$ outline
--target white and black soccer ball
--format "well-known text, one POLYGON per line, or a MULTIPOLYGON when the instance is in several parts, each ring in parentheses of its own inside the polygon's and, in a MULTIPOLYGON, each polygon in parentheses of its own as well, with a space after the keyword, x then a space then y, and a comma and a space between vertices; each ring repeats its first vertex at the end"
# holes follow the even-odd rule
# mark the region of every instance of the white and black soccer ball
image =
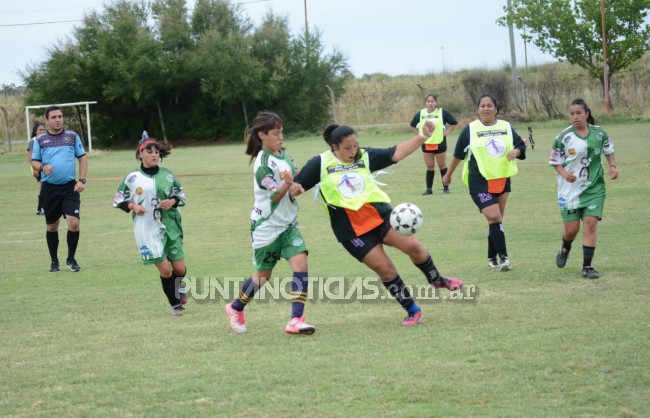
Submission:
POLYGON ((401 203, 392 210, 390 217, 390 223, 392 228, 401 235, 409 236, 415 234, 421 227, 423 223, 423 215, 420 209, 415 205, 411 203, 401 203))

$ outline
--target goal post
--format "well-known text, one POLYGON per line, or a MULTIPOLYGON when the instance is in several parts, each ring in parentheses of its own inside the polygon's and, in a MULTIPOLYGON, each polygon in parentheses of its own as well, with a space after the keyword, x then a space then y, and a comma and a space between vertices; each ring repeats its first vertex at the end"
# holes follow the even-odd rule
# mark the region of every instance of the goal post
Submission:
POLYGON ((95 101, 86 101, 84 102, 67 103, 59 104, 35 105, 26 106, 25 109, 26 126, 27 132, 27 141, 31 140, 31 126, 29 114, 29 109, 47 108, 51 106, 68 107, 81 105, 85 105, 86 110, 87 126, 87 133, 89 149, 88 151, 92 152, 91 122, 90 120, 89 105, 98 103, 95 101))

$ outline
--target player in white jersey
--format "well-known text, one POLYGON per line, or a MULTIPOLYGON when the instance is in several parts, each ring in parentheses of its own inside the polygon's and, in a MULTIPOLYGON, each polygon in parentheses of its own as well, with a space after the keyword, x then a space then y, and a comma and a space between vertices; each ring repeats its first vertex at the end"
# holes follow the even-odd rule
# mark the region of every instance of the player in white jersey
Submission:
POLYGON ((558 201, 563 221, 562 246, 556 257, 556 265, 561 268, 565 266, 574 240, 579 232, 581 219, 583 224, 583 263, 582 276, 591 279, 597 279, 601 275, 592 267, 592 260, 595 252, 597 239, 597 225, 602 216, 605 197, 605 184, 603 167, 601 162, 603 154, 608 162, 608 172, 611 180, 618 178, 618 173, 614 151, 614 146, 604 129, 596 125, 590 110, 584 100, 576 99, 568 106, 572 125, 556 136, 550 155, 549 164, 554 167, 557 173, 558 189, 558 201))
POLYGON ((148 138, 145 132, 136 152, 136 158, 141 161, 141 166, 127 174, 119 186, 112 205, 132 214, 136 244, 142 260, 145 265, 155 264, 159 272, 163 290, 170 304, 172 315, 177 316, 183 315, 185 309, 182 305, 188 301, 181 283, 186 274, 183 250, 183 231, 181 214, 177 207, 185 205, 185 193, 179 181, 169 169, 159 166, 159 162, 171 153, 171 145, 166 142, 148 138))
POLYGON ((291 318, 285 328, 285 332, 292 334, 314 334, 316 328, 307 323, 303 313, 308 291, 308 277, 307 248, 297 223, 298 204, 288 192, 296 172, 296 168, 291 157, 283 148, 283 123, 280 117, 272 112, 260 112, 251 124, 246 153, 253 163, 255 204, 251 213, 251 234, 254 257, 255 272, 244 283, 237 299, 225 306, 231 329, 238 334, 246 332, 246 321, 244 309, 259 289, 268 281, 279 258, 285 258, 293 270, 292 287, 292 311, 291 318))

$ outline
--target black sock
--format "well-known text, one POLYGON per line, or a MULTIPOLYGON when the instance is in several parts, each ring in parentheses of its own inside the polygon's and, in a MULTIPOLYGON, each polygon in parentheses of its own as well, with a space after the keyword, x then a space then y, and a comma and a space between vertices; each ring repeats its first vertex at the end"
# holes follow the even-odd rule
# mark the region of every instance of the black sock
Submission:
POLYGON ((594 255, 596 248, 597 247, 593 247, 583 246, 583 267, 587 267, 591 265, 594 255))
POLYGON ((389 292, 400 304, 406 311, 410 313, 410 309, 415 305, 415 303, 408 289, 401 278, 398 273, 394 278, 389 281, 382 281, 382 282, 389 292))
POLYGON ((492 259, 496 260, 497 255, 497 251, 493 241, 490 235, 490 227, 488 227, 488 234, 487 238, 488 244, 488 250, 487 255, 488 259, 492 259))
POLYGON ((174 288, 175 296, 179 298, 180 298, 181 288, 183 289, 183 293, 185 293, 185 284, 183 281, 186 275, 187 269, 186 267, 185 270, 182 275, 179 276, 172 268, 172 274, 171 279, 174 283, 174 288))
POLYGON ((80 232, 78 231, 69 231, 68 229, 67 235, 68 255, 67 260, 73 260, 75 257, 77 247, 79 240, 80 232))
POLYGON ((509 256, 507 255, 506 240, 502 223, 489 224, 490 237, 498 254, 503 258, 507 258, 509 256))
POLYGON ((46 240, 48 247, 49 253, 52 261, 58 262, 58 252, 59 238, 58 231, 52 231, 54 232, 46 231, 46 240))
POLYGON ((432 171, 427 170, 426 175, 426 188, 428 189, 432 189, 434 179, 435 175, 435 171, 431 170, 432 171))
MULTIPOLYGON (((446 174, 448 170, 448 169, 446 166, 445 168, 440 170, 441 181, 446 174)), ((443 187, 445 190, 448 189, 448 185, 445 186, 443 183, 443 187)))
POLYGON ((430 253, 427 258, 423 263, 414 265, 419 268, 424 274, 428 283, 432 284, 440 279, 440 275, 430 255, 430 253))
POLYGON ((571 251, 573 241, 568 241, 563 238, 562 239, 562 248, 564 253, 567 254, 571 251))
POLYGON ((173 273, 172 277, 166 278, 160 276, 162 288, 171 306, 176 306, 180 305, 180 298, 176 297, 175 280, 173 280, 173 273))
POLYGON ((42 208, 42 200, 41 195, 39 192, 38 199, 38 206, 37 211, 40 212, 42 208))

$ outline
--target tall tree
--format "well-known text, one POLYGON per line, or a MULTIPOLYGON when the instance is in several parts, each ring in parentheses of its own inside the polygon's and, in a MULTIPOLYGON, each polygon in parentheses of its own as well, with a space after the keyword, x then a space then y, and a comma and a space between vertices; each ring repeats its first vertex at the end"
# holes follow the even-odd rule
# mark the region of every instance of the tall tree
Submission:
POLYGON ((605 93, 605 79, 610 86, 611 77, 642 57, 645 51, 650 50, 650 27, 647 18, 650 7, 650 0, 608 0, 605 4, 605 21, 607 53, 607 73, 603 68, 603 46, 601 10, 601 2, 594 0, 513 0, 511 8, 503 7, 507 15, 496 21, 504 27, 511 21, 518 28, 526 28, 525 40, 531 42, 543 51, 555 57, 586 69, 591 77, 599 79, 605 93))

